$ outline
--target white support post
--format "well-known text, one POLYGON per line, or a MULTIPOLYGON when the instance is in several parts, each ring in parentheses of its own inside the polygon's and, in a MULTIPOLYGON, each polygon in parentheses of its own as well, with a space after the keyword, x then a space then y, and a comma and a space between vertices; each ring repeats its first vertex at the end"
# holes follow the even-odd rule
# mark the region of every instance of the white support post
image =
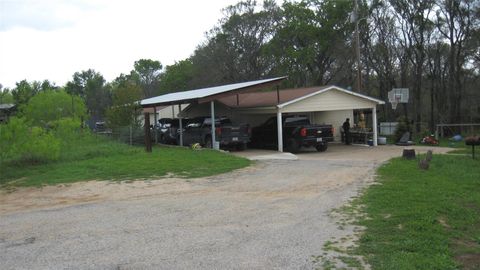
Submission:
POLYGON ((378 144, 378 134, 377 121, 376 106, 372 108, 372 117, 373 135, 373 146, 377 146, 378 144))
MULTIPOLYGON (((172 118, 176 118, 175 115, 174 105, 170 106, 172 107, 172 118)), ((180 104, 179 107, 181 106, 180 104)))
MULTIPOLYGON (((180 114, 181 108, 179 103, 178 107, 179 105, 179 112, 178 116, 179 120, 179 124, 180 140, 179 145, 182 146, 183 146, 183 131, 182 118, 180 114)), ((172 109, 173 111, 173 106, 175 105, 172 105, 172 109)))
POLYGON ((215 127, 215 120, 214 105, 214 101, 212 101, 210 102, 211 106, 211 135, 212 145, 212 149, 214 149, 218 150, 216 146, 215 127))
POLYGON ((154 123, 153 128, 154 126, 155 143, 158 144, 158 130, 157 128, 158 120, 156 106, 154 108, 154 123))
POLYGON ((280 110, 280 108, 278 108, 277 111, 277 122, 278 146, 278 150, 279 152, 283 152, 283 135, 282 118, 282 113, 280 110))

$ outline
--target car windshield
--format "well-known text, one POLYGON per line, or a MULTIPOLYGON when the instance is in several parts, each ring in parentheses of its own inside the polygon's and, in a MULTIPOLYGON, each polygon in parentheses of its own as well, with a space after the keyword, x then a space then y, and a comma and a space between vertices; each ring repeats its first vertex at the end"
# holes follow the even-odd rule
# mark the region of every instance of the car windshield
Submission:
POLYGON ((306 125, 310 124, 309 119, 306 117, 289 117, 285 119, 285 125, 306 125))

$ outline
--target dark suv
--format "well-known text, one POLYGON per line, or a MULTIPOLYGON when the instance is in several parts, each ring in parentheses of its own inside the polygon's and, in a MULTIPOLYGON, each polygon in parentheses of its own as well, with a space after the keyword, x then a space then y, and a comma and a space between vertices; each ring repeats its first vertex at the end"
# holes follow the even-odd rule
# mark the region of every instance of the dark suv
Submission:
MULTIPOLYGON (((235 147, 239 150, 244 150, 246 147, 250 139, 250 129, 248 124, 233 125, 229 118, 223 117, 215 118, 215 131, 216 141, 220 143, 220 147, 235 147)), ((210 117, 199 117, 190 119, 188 124, 185 127, 183 134, 183 141, 184 145, 188 145, 198 143, 207 148, 212 148, 211 119, 210 117)), ((178 140, 179 134, 177 134, 177 142, 178 140)))

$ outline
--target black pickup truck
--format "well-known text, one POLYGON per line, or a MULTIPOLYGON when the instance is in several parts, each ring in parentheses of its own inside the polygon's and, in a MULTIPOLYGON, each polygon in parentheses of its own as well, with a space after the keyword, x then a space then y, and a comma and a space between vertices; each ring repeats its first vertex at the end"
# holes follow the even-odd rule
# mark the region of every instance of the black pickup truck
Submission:
MULTIPOLYGON (((328 147, 328 142, 333 141, 333 127, 330 125, 312 125, 307 116, 287 116, 282 117, 283 135, 283 143, 288 151, 294 153, 299 151, 301 147, 314 147, 321 152, 326 151, 328 147)), ((277 117, 271 117, 264 124, 253 128, 251 142, 252 140, 252 146, 259 147, 277 147, 277 117)))
MULTIPOLYGON (((224 148, 227 147, 234 147, 238 150, 244 150, 250 140, 250 128, 248 124, 234 125, 229 118, 223 117, 215 118, 215 135, 216 141, 220 143, 220 147, 224 148)), ((198 143, 207 148, 212 148, 211 131, 211 117, 197 117, 190 119, 183 132, 183 141, 184 145, 188 145, 198 143)), ((177 134, 177 143, 179 140, 179 134, 177 134)))

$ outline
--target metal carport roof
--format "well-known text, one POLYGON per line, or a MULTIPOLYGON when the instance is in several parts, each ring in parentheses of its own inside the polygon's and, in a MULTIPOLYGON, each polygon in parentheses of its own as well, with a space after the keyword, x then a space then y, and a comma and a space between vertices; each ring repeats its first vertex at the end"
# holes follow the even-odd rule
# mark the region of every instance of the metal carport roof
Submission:
POLYGON ((141 107, 152 107, 162 105, 170 105, 194 102, 202 103, 203 102, 207 102, 220 97, 228 95, 233 95, 239 93, 244 93, 248 91, 255 91, 262 87, 266 87, 277 83, 286 78, 287 77, 279 77, 275 78, 253 81, 231 84, 219 86, 186 91, 172 93, 141 100, 141 107))

